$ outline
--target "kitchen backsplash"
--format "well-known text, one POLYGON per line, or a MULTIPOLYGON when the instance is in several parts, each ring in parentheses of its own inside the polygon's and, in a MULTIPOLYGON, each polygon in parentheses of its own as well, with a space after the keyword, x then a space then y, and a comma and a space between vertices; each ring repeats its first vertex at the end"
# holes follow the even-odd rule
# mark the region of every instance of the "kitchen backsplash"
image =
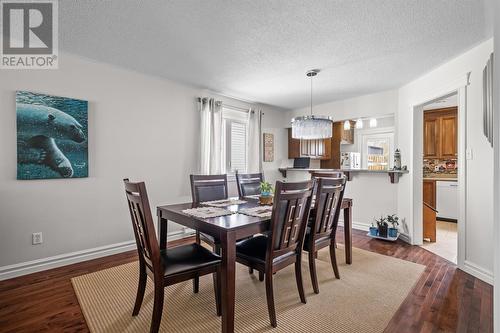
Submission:
POLYGON ((458 164, 456 159, 448 159, 444 160, 440 159, 423 159, 423 174, 424 178, 429 177, 443 175, 449 176, 453 175, 457 175, 458 164))

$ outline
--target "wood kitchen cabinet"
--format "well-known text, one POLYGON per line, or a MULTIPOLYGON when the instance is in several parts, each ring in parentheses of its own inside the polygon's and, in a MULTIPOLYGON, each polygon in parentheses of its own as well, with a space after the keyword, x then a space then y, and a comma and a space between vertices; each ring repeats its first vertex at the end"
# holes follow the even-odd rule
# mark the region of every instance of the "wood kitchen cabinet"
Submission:
POLYGON ((332 124, 332 137, 329 142, 327 148, 329 151, 329 158, 321 159, 320 167, 324 169, 340 169, 340 147, 343 128, 343 124, 341 122, 337 122, 332 124))
POLYGON ((356 123, 355 121, 350 120, 350 129, 347 130, 343 128, 343 124, 342 122, 341 133, 341 144, 354 144, 354 130, 356 123))
POLYGON ((288 155, 289 159, 303 157, 308 157, 314 159, 329 159, 331 156, 331 139, 316 139, 310 140, 294 139, 292 136, 292 131, 290 127, 288 130, 288 155))
POLYGON ((456 158, 457 154, 457 116, 455 112, 455 115, 445 116, 441 117, 441 158, 456 158))
POLYGON ((457 108, 455 107, 440 109, 424 111, 424 122, 423 126, 424 146, 423 152, 425 158, 448 159, 457 157, 457 132, 458 123, 457 120, 457 108))
POLYGON ((292 136, 292 130, 290 127, 288 130, 288 158, 291 159, 297 158, 301 157, 301 152, 300 139, 294 139, 292 136))
POLYGON ((436 182, 433 180, 424 180, 423 183, 423 202, 428 204, 430 206, 435 209, 436 207, 436 182))
POLYGON ((439 142, 440 144, 439 135, 439 118, 435 117, 424 117, 424 158, 439 158, 439 142))

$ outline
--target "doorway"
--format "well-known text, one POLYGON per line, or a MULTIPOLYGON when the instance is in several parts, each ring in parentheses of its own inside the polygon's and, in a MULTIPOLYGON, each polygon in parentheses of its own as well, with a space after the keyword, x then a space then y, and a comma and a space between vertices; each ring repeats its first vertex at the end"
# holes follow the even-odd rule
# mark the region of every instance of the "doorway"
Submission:
MULTIPOLYGON (((414 148, 412 165, 414 170, 412 185, 413 189, 413 244, 422 246, 428 250, 437 254, 461 267, 464 265, 465 238, 464 236, 465 226, 465 132, 466 96, 466 85, 457 89, 444 94, 437 95, 413 107, 414 128, 413 137, 414 148), (456 134, 450 142, 449 137, 444 139, 446 147, 443 151, 441 146, 434 145, 434 152, 430 146, 424 147, 424 138, 426 130, 438 128, 441 120, 424 123, 424 116, 426 111, 449 108, 456 108, 456 118, 449 114, 443 114, 445 131, 454 130, 456 134), (435 228, 435 242, 429 242, 428 234, 424 235, 424 219, 430 218, 424 215, 433 213, 436 219, 435 228), (439 177, 434 178, 432 183, 424 182, 424 170, 429 175, 429 171, 438 173, 439 177), (435 212, 426 209, 425 201, 435 212), (439 201, 441 214, 437 208, 439 201), (424 161, 424 156, 426 156, 429 161, 424 161), (429 186, 432 190, 429 197, 429 186), (424 200, 424 189, 427 194, 424 200), (445 177, 452 177, 452 181, 445 177), (438 197, 438 185, 440 193, 438 197), (454 213, 450 214, 450 209, 454 213), (449 188, 445 188, 448 184, 449 188)), ((436 132, 434 138, 442 144, 436 132)))
POLYGON ((423 231, 423 247, 428 250, 456 264, 458 248, 458 231, 457 224, 459 212, 458 197, 459 188, 458 179, 458 96, 456 92, 423 105, 423 152, 422 167, 423 231))

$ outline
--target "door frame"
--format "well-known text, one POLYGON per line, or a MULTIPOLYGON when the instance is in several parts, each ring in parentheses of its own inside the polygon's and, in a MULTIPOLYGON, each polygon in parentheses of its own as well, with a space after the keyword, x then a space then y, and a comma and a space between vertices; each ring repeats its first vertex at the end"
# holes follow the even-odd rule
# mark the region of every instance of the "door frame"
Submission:
POLYGON ((413 172, 411 184, 411 192, 413 197, 411 201, 412 221, 412 235, 411 239, 413 245, 423 245, 423 218, 422 214, 423 196, 423 105, 450 95, 457 93, 458 105, 457 110, 458 126, 457 130, 458 140, 457 154, 458 164, 457 180, 459 188, 458 194, 459 200, 458 206, 459 206, 457 225, 458 240, 457 245, 457 264, 459 268, 463 269, 466 255, 466 243, 465 239, 466 227, 466 196, 467 190, 466 185, 466 133, 467 87, 469 84, 470 72, 463 77, 452 82, 441 89, 436 89, 428 92, 425 96, 414 102, 411 109, 413 117, 412 154, 412 166, 413 172))

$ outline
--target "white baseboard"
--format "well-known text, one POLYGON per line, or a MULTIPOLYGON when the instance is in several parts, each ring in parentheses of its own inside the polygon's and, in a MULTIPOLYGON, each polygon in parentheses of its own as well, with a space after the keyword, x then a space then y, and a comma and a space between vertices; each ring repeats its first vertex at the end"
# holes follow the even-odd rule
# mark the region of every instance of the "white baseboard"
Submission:
MULTIPOLYGON (((354 221, 352 223, 352 228, 355 229, 364 231, 368 231, 370 226, 370 224, 363 223, 354 221)), ((344 225, 344 224, 343 220, 339 219, 338 225, 343 227, 344 225)))
MULTIPOLYGON (((136 249, 136 244, 135 240, 132 240, 123 242, 84 250, 49 257, 0 267, 0 281, 20 276, 55 268, 81 262, 120 253, 136 249)), ((168 233, 168 241, 174 240, 190 236, 192 234, 183 230, 168 233)))
POLYGON ((463 267, 459 268, 461 269, 467 273, 472 275, 477 278, 491 285, 493 285, 494 281, 493 272, 492 272, 477 265, 471 262, 466 260, 464 263, 463 267))

